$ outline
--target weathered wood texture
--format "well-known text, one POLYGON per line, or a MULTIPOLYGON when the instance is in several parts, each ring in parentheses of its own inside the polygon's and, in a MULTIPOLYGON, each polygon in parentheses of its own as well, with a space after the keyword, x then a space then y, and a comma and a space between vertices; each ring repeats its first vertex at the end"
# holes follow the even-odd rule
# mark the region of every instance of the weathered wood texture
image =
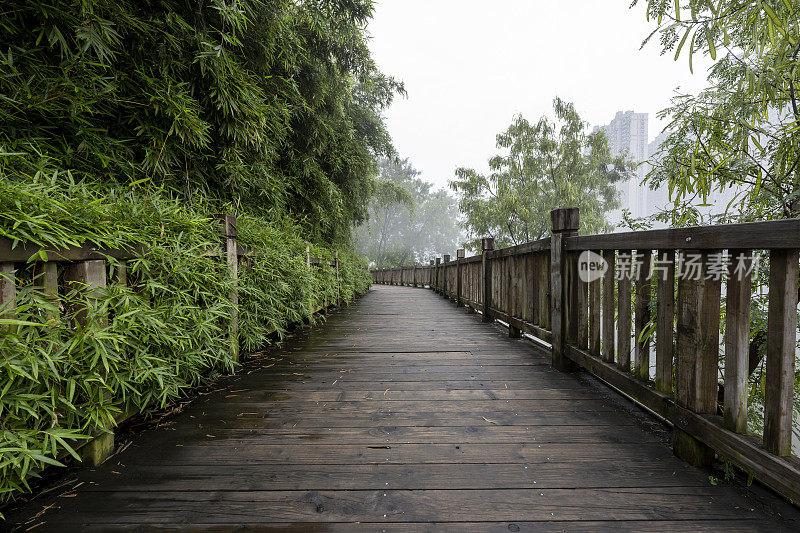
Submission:
POLYGON ((743 271, 737 267, 738 261, 731 262, 728 275, 725 321, 724 411, 724 423, 726 427, 739 433, 747 433, 747 413, 749 362, 749 342, 751 279, 750 269, 752 262, 750 250, 737 250, 731 254, 734 258, 740 257, 743 271))
POLYGON ((617 283, 617 364, 619 368, 626 372, 630 372, 631 338, 631 302, 632 254, 631 250, 620 250, 617 264, 620 270, 620 274, 617 283))
POLYGON ((577 208, 554 209, 551 213, 552 236, 550 254, 550 283, 551 291, 555 296, 551 299, 550 308, 552 335, 552 356, 553 366, 560 370, 574 370, 573 364, 565 355, 566 345, 577 336, 577 265, 574 258, 565 252, 565 239, 577 234, 579 223, 579 216, 577 208))
POLYGON ((602 360, 609 363, 614 363, 615 345, 616 338, 615 331, 615 279, 614 275, 616 264, 616 252, 613 250, 603 250, 603 257, 607 266, 607 271, 603 278, 603 292, 602 296, 603 300, 602 319, 602 360))
POLYGON ((655 386, 658 391, 666 393, 672 392, 672 380, 674 355, 675 279, 675 252, 670 250, 663 252, 659 252, 656 268, 657 284, 657 311, 656 334, 656 361, 655 386))
POLYGON ((492 306, 493 288, 492 280, 493 281, 492 263, 489 259, 489 252, 494 249, 494 239, 490 238, 484 238, 482 242, 482 291, 483 314, 482 318, 485 323, 491 321, 489 310, 492 306))
POLYGON ((642 381, 649 381, 650 356, 650 338, 644 334, 650 320, 651 283, 650 276, 651 259, 652 255, 650 250, 637 250, 636 257, 638 266, 636 272, 635 319, 635 334, 634 371, 636 378, 642 381))
POLYGON ((794 392, 797 320, 798 270, 798 250, 771 250, 770 257, 768 327, 766 355, 766 382, 764 444, 767 449, 773 453, 787 456, 791 454, 792 425, 792 408, 794 392))
POLYGON ((745 531, 797 529, 798 513, 776 499, 752 494, 725 482, 712 486, 707 473, 679 461, 644 416, 630 414, 625 403, 586 375, 552 372, 548 353, 525 342, 513 340, 428 291, 380 285, 352 306, 330 314, 326 323, 247 364, 239 374, 222 379, 212 391, 153 429, 136 436, 127 448, 99 468, 78 471, 73 481, 9 514, 10 523, 36 527, 35 531, 243 529, 373 531, 626 531, 745 531))
POLYGON ((573 208, 552 210, 553 237, 500 250, 486 250, 473 264, 478 268, 457 294, 470 309, 482 310, 485 323, 497 320, 507 325, 510 338, 526 333, 551 344, 553 366, 560 370, 575 370, 575 363, 608 376, 607 368, 586 356, 615 365, 630 383, 613 385, 674 424, 674 452, 692 464, 710 464, 718 453, 794 501, 800 503, 800 471, 791 456, 797 319, 799 224, 797 220, 576 237, 578 214, 573 208), (747 416, 748 376, 753 371, 749 316, 752 251, 746 245, 769 248, 770 262, 769 302, 763 438, 752 441, 740 437, 748 433, 747 416), (604 278, 589 282, 576 275, 593 269, 577 268, 578 257, 590 250, 602 251, 607 267, 604 278), (663 396, 675 406, 665 410, 647 403, 663 396), (720 335, 721 309, 725 326, 724 359, 720 335), (727 274, 725 308, 721 308, 723 275, 727 274), (651 364, 653 337, 655 341, 655 364, 651 364), (723 414, 712 421, 701 416, 723 414), (655 268, 651 269, 655 249, 655 268))

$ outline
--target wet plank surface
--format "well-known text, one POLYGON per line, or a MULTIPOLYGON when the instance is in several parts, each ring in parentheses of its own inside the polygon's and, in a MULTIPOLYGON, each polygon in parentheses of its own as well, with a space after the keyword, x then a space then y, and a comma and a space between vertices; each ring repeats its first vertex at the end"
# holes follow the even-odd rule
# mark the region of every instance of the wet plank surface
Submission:
POLYGON ((67 488, 37 499, 8 515, 20 530, 51 531, 167 530, 464 531, 676 531, 699 530, 727 531, 794 530, 800 525, 800 515, 794 508, 762 490, 754 492, 734 483, 709 481, 709 472, 687 466, 672 455, 665 430, 587 375, 558 373, 550 368, 547 351, 527 341, 508 339, 499 326, 489 326, 427 290, 375 285, 372 291, 353 305, 329 315, 327 322, 245 366, 239 375, 222 379, 216 391, 198 400, 157 428, 140 433, 129 446, 98 468, 79 470, 67 488))

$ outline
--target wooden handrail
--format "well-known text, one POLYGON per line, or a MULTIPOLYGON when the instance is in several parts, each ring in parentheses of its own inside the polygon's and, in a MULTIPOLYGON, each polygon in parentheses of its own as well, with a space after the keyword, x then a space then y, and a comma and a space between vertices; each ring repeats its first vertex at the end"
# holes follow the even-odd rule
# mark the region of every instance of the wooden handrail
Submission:
POLYGON ((800 219, 780 220, 744 223, 736 224, 650 230, 583 236, 576 236, 566 239, 566 249, 570 251, 585 250, 628 249, 673 250, 685 249, 696 250, 709 250, 739 248, 762 249, 800 249, 800 219))
MULTIPOLYGON (((524 332, 552 345, 553 366, 563 371, 583 368, 673 424, 673 452, 694 465, 708 465, 717 453, 796 503, 800 503, 800 460, 791 455, 800 244, 800 219, 578 236, 578 209, 559 209, 552 212, 552 237, 497 250, 485 239, 481 255, 442 262, 438 258, 428 266, 415 268, 413 278, 395 277, 396 284, 425 285, 471 310, 482 313, 485 321, 505 321, 512 337, 524 332), (748 435, 747 416, 752 250, 767 250, 769 260, 768 319, 766 342, 766 391, 763 435, 748 435), (579 255, 591 251, 606 264, 606 275, 581 279, 579 255), (718 379, 721 315, 725 322, 723 384, 718 379), (721 314, 723 275, 727 276, 725 310, 721 314), (719 263, 725 252, 734 261, 719 263), (698 276, 687 275, 691 262, 698 276)), ((374 282, 386 283, 386 269, 372 271, 374 282)))

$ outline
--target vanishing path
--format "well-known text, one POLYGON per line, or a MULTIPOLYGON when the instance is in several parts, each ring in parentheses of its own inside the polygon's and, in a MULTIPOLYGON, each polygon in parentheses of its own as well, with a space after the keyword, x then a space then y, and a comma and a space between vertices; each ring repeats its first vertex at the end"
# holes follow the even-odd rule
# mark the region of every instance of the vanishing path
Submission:
POLYGON ((267 529, 330 530, 401 531, 597 531, 789 530, 800 526, 800 513, 762 489, 753 491, 721 481, 712 486, 707 471, 690 467, 673 456, 662 427, 584 373, 565 374, 552 370, 547 351, 526 341, 508 339, 499 327, 486 325, 429 290, 378 285, 354 305, 331 314, 325 324, 246 364, 240 374, 221 380, 217 389, 134 439, 130 445, 97 469, 79 471, 73 483, 33 502, 9 517, 39 531, 137 529, 267 529))

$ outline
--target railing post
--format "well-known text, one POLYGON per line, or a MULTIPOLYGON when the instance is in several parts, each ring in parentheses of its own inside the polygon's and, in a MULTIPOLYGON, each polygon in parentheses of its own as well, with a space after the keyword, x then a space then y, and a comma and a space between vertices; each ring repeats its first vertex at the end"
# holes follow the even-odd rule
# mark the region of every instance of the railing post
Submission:
POLYGON ((428 275, 429 279, 428 283, 429 287, 429 289, 434 290, 435 290, 434 283, 434 261, 432 258, 429 262, 428 275))
POLYGON ((336 277, 337 294, 337 298, 336 305, 339 305, 341 301, 340 275, 339 268, 339 260, 338 249, 334 253, 334 262, 336 277))
MULTIPOLYGON (((230 301, 233 305, 229 328, 230 352, 233 360, 238 363, 239 357, 238 330, 238 292, 237 288, 238 280, 238 251, 236 227, 236 218, 231 215, 219 215, 220 231, 223 237, 223 241, 225 256, 230 270, 230 274, 233 281, 233 287, 229 296, 230 301)), ((307 244, 307 255, 309 248, 307 244)))
POLYGON ((641 381, 649 382, 650 352, 650 343, 649 338, 644 338, 644 332, 650 321, 651 282, 650 277, 651 258, 652 254, 650 250, 637 250, 637 263, 641 255, 640 267, 636 274, 635 294, 635 331, 636 349, 634 353, 634 376, 641 381))
POLYGON ((730 250, 731 256, 727 286, 725 321, 724 400, 723 424, 726 428, 743 434, 747 434, 747 412, 749 364, 749 342, 751 286, 752 250, 730 250), (746 270, 742 272, 737 272, 737 258, 741 261, 746 270))
MULTIPOLYGON (((106 287, 107 282, 106 269, 106 262, 103 260, 87 260, 68 264, 65 269, 64 274, 64 279, 67 284, 79 292, 85 292, 90 299, 96 297, 102 289, 106 287)), ((75 311, 75 321, 80 324, 86 324, 88 317, 86 309, 72 310, 75 311)))
POLYGON ((494 239, 490 237, 482 238, 482 268, 483 290, 483 310, 482 322, 493 322, 490 311, 491 307, 492 282, 491 263, 489 254, 494 248, 494 239))
POLYGON ((551 318, 552 340, 552 363, 555 368, 562 371, 575 371, 577 367, 566 355, 565 351, 567 342, 577 342, 577 269, 572 260, 568 260, 565 256, 565 238, 577 235, 579 224, 579 208, 556 208, 551 211, 552 236, 551 241, 551 318))
MULTIPOLYGON (((68 287, 86 295, 90 301, 96 297, 107 286, 106 265, 105 260, 88 260, 68 264, 64 271, 64 279, 68 287)), ((114 433, 108 428, 100 428, 106 430, 80 448, 79 453, 82 463, 87 466, 96 466, 100 464, 112 454, 114 449, 114 433)), ((87 309, 72 309, 75 314, 75 321, 80 324, 85 325, 88 319, 87 309)), ((101 392, 103 399, 108 397, 101 392)))
MULTIPOLYGON (((308 314, 307 323, 311 324, 314 311, 314 296, 313 294, 309 296, 308 307, 308 314)), ((311 261, 310 248, 310 243, 306 243, 306 263, 308 272, 313 276, 311 261)))
POLYGON ((610 363, 614 363, 615 345, 615 286, 616 254, 615 250, 603 250, 603 258, 606 263, 608 269, 603 278, 602 297, 603 304, 602 319, 602 352, 601 357, 604 362, 610 363))
POLYGON ((412 286, 416 288, 418 286, 417 279, 417 263, 415 262, 413 267, 412 282, 412 286))
POLYGON ((4 318, 8 318, 13 315, 16 305, 16 272, 14 263, 8 262, 0 263, 0 306, 4 306, 5 310, 4 318))
POLYGON ((764 411, 764 447, 772 453, 783 456, 791 455, 793 411, 793 396, 795 377, 795 360, 797 320, 798 268, 798 250, 770 250, 769 295, 766 358, 766 385, 764 411))
POLYGON ((449 254, 443 255, 442 280, 442 294, 445 298, 449 298, 448 291, 447 272, 451 257, 449 254))
POLYGON ((436 292, 440 292, 440 272, 441 258, 436 257, 435 262, 435 284, 434 291, 436 292))
MULTIPOLYGON (((58 294, 58 270, 57 263, 52 261, 47 261, 35 265, 35 271, 34 280, 36 285, 40 287, 46 299, 55 306, 57 306, 58 294)), ((116 281, 121 285, 126 285, 126 261, 120 261, 116 273, 116 281)), ((56 318, 57 312, 48 311, 46 314, 49 318, 56 318)), ((5 300, 3 297, 0 301, 1 304, 5 300)))
POLYGON ((462 307, 462 294, 463 290, 462 287, 463 283, 462 278, 462 266, 463 260, 465 256, 465 249, 458 249, 456 253, 456 264, 456 295, 455 299, 457 307, 462 307))
MULTIPOLYGON (((668 394, 672 392, 673 384, 672 376, 674 356, 675 278, 675 250, 658 251, 662 267, 658 275, 657 286, 656 357, 656 372, 655 385, 657 390, 668 394)), ((726 354, 725 372, 728 373, 728 362, 726 354)), ((749 332, 749 311, 748 312, 747 331, 745 335, 749 332)), ((731 308, 731 299, 729 295, 729 311, 731 308)), ((749 291, 749 276, 748 278, 748 293, 749 291)), ((749 297, 747 304, 749 309, 749 297)), ((726 399, 726 407, 728 403, 726 399)))
MULTIPOLYGON (((707 278, 709 251, 684 251, 684 258, 690 255, 700 257, 700 275, 682 275, 678 281, 678 291, 675 400, 677 404, 697 413, 716 414, 718 397, 718 364, 721 281, 707 278)), ((676 456, 695 466, 710 465, 714 457, 714 450, 689 434, 676 427, 673 430, 673 450, 676 456)))

